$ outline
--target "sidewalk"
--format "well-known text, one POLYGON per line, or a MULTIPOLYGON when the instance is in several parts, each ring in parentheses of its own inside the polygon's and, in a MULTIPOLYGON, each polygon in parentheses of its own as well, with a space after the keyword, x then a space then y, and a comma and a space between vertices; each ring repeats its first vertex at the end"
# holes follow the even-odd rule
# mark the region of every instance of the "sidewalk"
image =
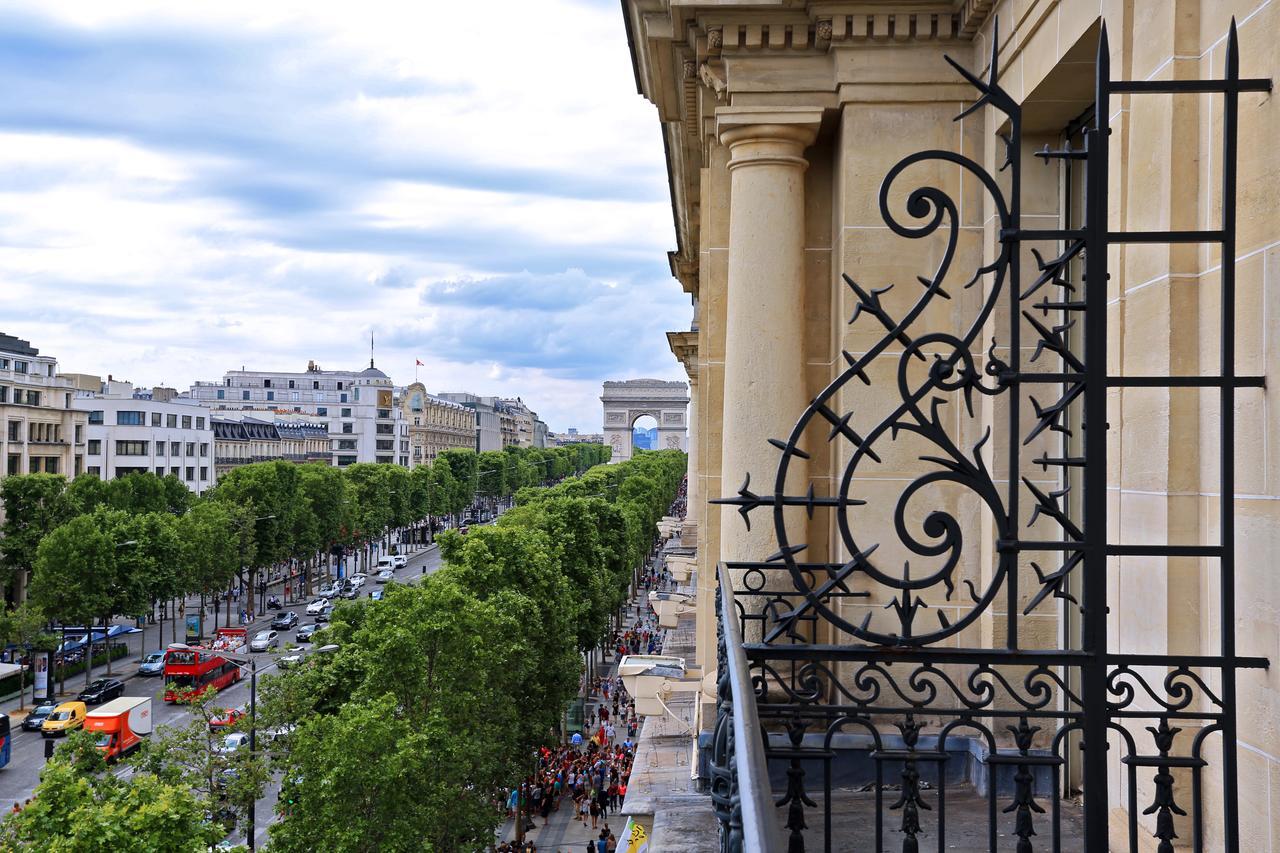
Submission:
MULTIPOLYGON (((552 811, 545 824, 539 816, 534 818, 537 827, 525 833, 525 841, 533 841, 540 853, 583 853, 587 848, 587 843, 598 839, 600 830, 607 828, 616 836, 620 835, 626 820, 620 813, 613 813, 599 818, 596 829, 592 829, 589 817, 585 826, 575 814, 572 800, 567 797, 561 803, 559 810, 552 811)), ((634 628, 639 622, 636 612, 637 603, 644 605, 642 612, 647 612, 648 591, 643 589, 626 606, 626 629, 634 628)), ((618 657, 615 651, 609 651, 609 658, 599 663, 596 674, 602 679, 614 678, 617 673, 618 657)), ((498 830, 495 843, 515 842, 515 819, 508 818, 498 830)), ((584 718, 606 703, 602 695, 593 692, 585 701, 584 718)), ((614 741, 619 743, 626 738, 624 726, 614 741)))

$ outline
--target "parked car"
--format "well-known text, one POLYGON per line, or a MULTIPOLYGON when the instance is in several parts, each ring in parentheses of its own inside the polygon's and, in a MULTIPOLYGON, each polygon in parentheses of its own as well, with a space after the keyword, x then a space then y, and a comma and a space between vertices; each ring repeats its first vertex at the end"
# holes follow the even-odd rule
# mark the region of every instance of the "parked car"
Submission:
POLYGON ((77 700, 86 704, 99 704, 122 696, 124 691, 124 684, 120 680, 112 678, 96 679, 77 695, 77 700))
POLYGON ((82 701, 70 701, 59 704, 41 725, 41 730, 44 737, 55 737, 59 735, 65 735, 72 731, 83 727, 87 711, 86 704, 82 701))
POLYGON ((313 624, 300 626, 295 636, 296 641, 310 643, 313 636, 320 626, 313 624))
POLYGON ((407 557, 402 555, 396 555, 392 556, 392 570, 406 567, 408 562, 407 557))
POLYGON ((317 592, 318 595, 324 598, 330 598, 335 597, 338 593, 338 587, 337 583, 330 583, 320 586, 317 592))
POLYGON ((277 662, 281 670, 292 668, 301 664, 304 658, 303 652, 297 652, 286 656, 282 656, 277 662))
POLYGON ((279 642, 279 636, 277 631, 273 630, 264 630, 258 632, 251 641, 249 645, 251 652, 265 652, 272 648, 278 648, 279 642))
POLYGON ((317 624, 322 623, 327 623, 331 621, 333 611, 333 607, 330 606, 323 609, 319 612, 315 614, 315 619, 317 624))
POLYGON ((376 583, 380 584, 384 584, 394 579, 394 574, 392 570, 388 569, 379 572, 375 578, 376 583))
POLYGON ((353 600, 358 597, 359 593, 358 589, 352 585, 344 588, 340 596, 342 598, 348 600, 353 600))
POLYGON ((44 703, 37 706, 30 711, 21 724, 23 729, 27 731, 37 731, 41 729, 43 723, 54 711, 57 707, 57 703, 44 703))
POLYGON ((351 586, 356 589, 361 588, 367 582, 367 575, 363 574, 355 574, 350 577, 349 580, 351 586))
POLYGON ((139 666, 138 673, 141 676, 159 676, 163 674, 165 653, 162 651, 155 651, 146 655, 139 666))
POLYGON ((307 615, 315 615, 325 608, 330 606, 330 602, 328 598, 320 597, 309 603, 306 609, 307 615))
POLYGON ((222 714, 211 719, 209 725, 211 730, 215 730, 231 726, 237 722, 245 713, 242 709, 228 709, 222 714))
POLYGON ((220 745, 214 747, 215 751, 223 755, 228 755, 233 753, 242 747, 247 747, 249 740, 249 733, 237 732, 226 735, 220 745))
POLYGON ((375 601, 382 601, 384 594, 384 589, 374 589, 370 594, 370 598, 375 601))
POLYGON ((299 622, 299 618, 296 612, 290 611, 278 614, 271 622, 271 628, 281 631, 295 628, 299 622))

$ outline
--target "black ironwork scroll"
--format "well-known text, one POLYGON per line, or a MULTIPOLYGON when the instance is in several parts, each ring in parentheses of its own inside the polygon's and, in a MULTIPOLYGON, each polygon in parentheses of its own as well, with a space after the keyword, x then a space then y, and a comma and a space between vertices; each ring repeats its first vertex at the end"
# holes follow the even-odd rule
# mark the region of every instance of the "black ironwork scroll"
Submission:
MULTIPOLYGON (((945 238, 941 259, 903 309, 893 309, 880 288, 843 276, 855 304, 849 322, 871 324, 878 338, 863 354, 844 353, 845 368, 802 412, 788 438, 766 437, 782 454, 771 490, 752 490, 750 476, 735 496, 713 502, 735 507, 749 526, 752 514, 771 510, 778 551, 763 562, 737 564, 740 596, 724 598, 743 626, 754 695, 733 691, 722 670, 716 754, 733 756, 730 718, 745 703, 754 702, 771 760, 785 767, 786 787, 776 798, 790 851, 804 850, 809 810, 822 809, 823 847, 834 850, 831 768, 842 732, 861 731, 875 775, 875 846, 882 849, 888 818, 904 853, 947 844, 947 765, 961 737, 977 742, 985 770, 988 846, 997 851, 998 825, 1012 839, 1007 850, 1062 849, 1063 765, 1081 755, 1083 850, 1108 850, 1108 736, 1121 748, 1111 753, 1126 783, 1129 847, 1137 851, 1140 814, 1160 851, 1173 850, 1180 818, 1189 818, 1194 849, 1203 850, 1205 740, 1219 738, 1221 813, 1226 850, 1238 850, 1235 698, 1237 670, 1267 662, 1236 655, 1234 632, 1234 406, 1237 389, 1262 386, 1262 377, 1235 374, 1234 282, 1237 115, 1242 93, 1270 91, 1270 80, 1240 78, 1235 22, 1227 38, 1225 76, 1219 80, 1112 81, 1105 25, 1098 46, 1094 113, 1082 147, 1038 152, 1042 161, 1068 161, 1085 169, 1083 226, 1054 229, 1026 228, 1021 215, 1022 121, 1020 105, 1000 86, 995 34, 987 75, 983 78, 946 59, 978 93, 959 118, 988 106, 1001 116, 1005 187, 979 163, 954 151, 928 150, 907 156, 887 173, 879 193, 879 209, 891 232, 905 239, 945 238), (1216 388, 1221 398, 1221 542, 1207 545, 1123 545, 1108 541, 1106 407, 1109 388, 1216 388), (1222 225, 1210 231, 1113 232, 1107 222, 1109 108, 1111 95, 1219 93, 1223 98, 1222 225), (1210 376, 1117 376, 1106 367, 1108 246, 1128 243, 1213 243, 1221 247, 1221 367, 1210 376), (1220 579, 1220 648, 1215 655, 1128 655, 1111 653, 1107 631, 1108 556, 1213 557, 1220 579), (961 225, 956 203, 945 191, 925 185, 906 193, 904 221, 890 204, 908 169, 924 162, 959 168, 985 191, 1000 236, 994 259, 967 273, 954 270, 961 225), (897 440, 929 447, 919 458, 926 468, 901 488, 887 526, 859 522, 868 501, 858 490, 897 440), (847 461, 831 495, 787 492, 788 472, 816 434, 846 445, 847 461), (894 365, 892 410, 868 424, 841 408, 845 387, 887 363, 894 365), (846 561, 801 562, 808 547, 788 524, 796 510, 830 512, 846 561), (1049 605, 1079 611, 1079 641, 1050 649, 1023 641, 1026 616, 1049 605), (956 332, 928 327, 929 308, 976 287, 975 309, 956 332), (983 397, 1001 403, 1003 426, 963 443, 957 423, 978 424, 983 397), (870 590, 887 602, 883 616, 866 607, 856 619, 841 604, 870 590), (1062 451, 1024 459, 1025 447, 1046 433, 1063 435, 1062 451), (963 644, 982 617, 998 627, 999 643, 963 644), (943 488, 963 495, 973 511, 965 519, 937 496, 943 488), (1057 242, 1052 258, 1034 248, 1035 270, 1022 270, 1022 246, 1057 242), (1035 587, 1019 590, 1021 564, 1035 574, 1035 587), (1151 784, 1149 802, 1137 801, 1139 773, 1151 784), (976 562, 975 553, 986 554, 985 571, 966 570, 976 562), (1058 535, 1030 539, 1032 525, 1058 535), (1190 792, 1176 786, 1177 773, 1192 781, 1190 792), (1037 479, 1023 475, 1024 463, 1043 472, 1037 479), (991 470, 998 452, 1008 476, 991 470), (971 523, 974 514, 986 514, 987 528, 971 523), (821 804, 814 773, 823 773, 821 804), (1004 793, 995 779, 1006 768, 1004 793), (909 556, 890 563, 888 551, 909 556)), ((731 761, 717 765, 712 785, 729 850, 740 844, 739 779, 731 761)))

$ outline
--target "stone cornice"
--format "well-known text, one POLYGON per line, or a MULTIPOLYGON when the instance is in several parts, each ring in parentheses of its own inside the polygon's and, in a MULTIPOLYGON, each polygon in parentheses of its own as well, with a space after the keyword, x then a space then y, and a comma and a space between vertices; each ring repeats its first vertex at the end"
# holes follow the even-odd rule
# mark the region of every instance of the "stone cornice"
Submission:
POLYGON ((691 383, 695 382, 698 374, 698 356, 699 350, 698 333, 694 331, 670 331, 666 333, 670 348, 672 352, 685 368, 691 383))

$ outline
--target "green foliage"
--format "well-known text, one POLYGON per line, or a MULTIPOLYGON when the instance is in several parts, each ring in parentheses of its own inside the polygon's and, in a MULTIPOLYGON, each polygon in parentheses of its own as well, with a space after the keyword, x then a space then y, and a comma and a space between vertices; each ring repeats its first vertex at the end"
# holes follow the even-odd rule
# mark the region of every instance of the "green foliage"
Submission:
POLYGON ((31 802, 21 812, 8 816, 0 825, 0 848, 18 851, 44 851, 60 853, 202 853, 224 836, 224 830, 208 821, 205 804, 182 779, 164 780, 142 772, 124 780, 100 771, 101 759, 88 733, 74 733, 61 745, 45 766, 31 802))
POLYGON ((43 538, 73 514, 73 509, 66 497, 67 481, 65 477, 54 474, 11 475, 0 481, 0 501, 3 505, 5 519, 0 529, 0 555, 3 559, 4 575, 3 580, 6 585, 14 578, 16 572, 32 570, 36 563, 38 549, 43 538))
POLYGON ((453 482, 453 491, 449 509, 450 513, 460 513, 474 502, 478 484, 478 455, 472 450, 448 450, 441 453, 437 458, 446 462, 450 468, 453 482))

